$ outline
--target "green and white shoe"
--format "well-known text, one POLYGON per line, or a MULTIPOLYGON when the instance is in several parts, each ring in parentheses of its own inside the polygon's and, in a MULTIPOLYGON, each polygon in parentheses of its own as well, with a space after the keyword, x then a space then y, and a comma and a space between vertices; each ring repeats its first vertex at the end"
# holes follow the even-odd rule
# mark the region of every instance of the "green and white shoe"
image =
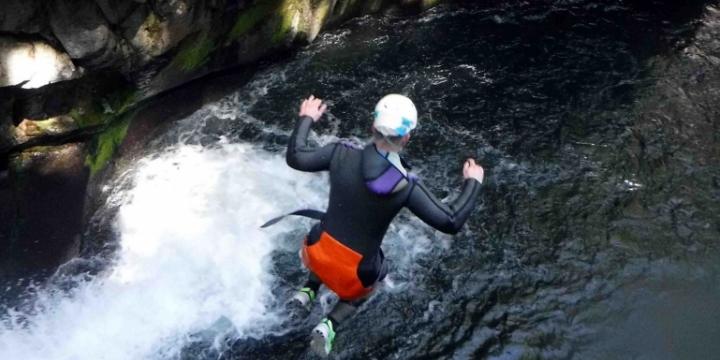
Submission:
POLYGON ((315 292, 311 288, 304 287, 295 293, 292 298, 289 299, 285 305, 286 311, 288 312, 290 321, 297 321, 307 317, 310 313, 312 302, 315 300, 316 296, 315 292))
POLYGON ((313 352, 322 357, 327 357, 332 349, 336 333, 333 328, 332 322, 328 319, 324 318, 312 331, 310 346, 313 352))
POLYGON ((307 307, 311 302, 315 300, 316 296, 315 291, 308 287, 304 287, 297 292, 289 301, 297 303, 303 307, 307 307))

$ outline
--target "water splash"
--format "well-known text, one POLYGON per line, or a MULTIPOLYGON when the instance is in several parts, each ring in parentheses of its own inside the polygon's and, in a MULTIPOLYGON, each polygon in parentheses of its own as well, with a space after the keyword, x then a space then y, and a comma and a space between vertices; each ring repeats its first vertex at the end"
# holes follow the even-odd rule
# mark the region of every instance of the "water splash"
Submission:
POLYGON ((221 315, 231 319, 241 336, 247 336, 250 325, 256 331, 267 328, 281 319, 274 311, 271 288, 275 280, 269 272, 268 255, 275 246, 272 239, 293 224, 281 224, 269 231, 261 231, 258 227, 264 220, 277 214, 280 207, 301 206, 300 202, 314 202, 320 206, 322 177, 301 174, 288 168, 281 156, 265 152, 245 144, 226 144, 218 148, 208 149, 194 145, 179 145, 140 162, 136 170, 130 173, 135 184, 131 190, 116 195, 123 197, 116 224, 122 243, 113 267, 93 280, 82 284, 70 294, 42 291, 37 299, 35 315, 9 314, 0 332, 0 359, 120 359, 171 358, 177 356, 188 333, 204 329, 221 315), (296 194, 310 194, 299 199, 296 194))

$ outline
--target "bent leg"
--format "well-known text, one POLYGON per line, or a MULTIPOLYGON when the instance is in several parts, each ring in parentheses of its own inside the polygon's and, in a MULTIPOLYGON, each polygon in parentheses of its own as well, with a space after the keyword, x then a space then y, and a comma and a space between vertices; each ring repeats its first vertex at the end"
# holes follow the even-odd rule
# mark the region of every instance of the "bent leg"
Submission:
POLYGON ((373 294, 384 279, 387 273, 387 267, 383 260, 380 267, 376 273, 375 281, 371 286, 371 290, 359 298, 352 300, 340 300, 329 313, 312 331, 310 344, 313 352, 325 358, 331 352, 336 334, 336 330, 341 323, 346 321, 356 314, 358 308, 373 294))
POLYGON ((316 299, 319 289, 322 284, 315 274, 310 272, 308 279, 305 283, 302 288, 297 291, 293 296, 290 301, 290 305, 299 305, 299 307, 308 309, 311 305, 312 302, 316 299))
POLYGON ((350 302, 341 299, 334 307, 328 315, 328 319, 333 322, 334 328, 337 328, 338 325, 351 317, 356 313, 358 308, 367 300, 363 299, 350 302))
POLYGON ((308 288, 312 290, 316 295, 319 289, 319 288, 322 284, 321 280, 317 277, 314 273, 310 272, 308 278, 308 279, 304 285, 303 288, 308 288))

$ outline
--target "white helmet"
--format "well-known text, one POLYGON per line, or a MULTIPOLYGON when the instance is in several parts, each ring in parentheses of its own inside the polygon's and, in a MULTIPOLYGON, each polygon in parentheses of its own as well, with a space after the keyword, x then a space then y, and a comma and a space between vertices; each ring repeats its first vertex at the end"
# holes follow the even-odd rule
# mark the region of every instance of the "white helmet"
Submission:
POLYGON ((374 115, 375 117, 373 127, 380 133, 385 136, 405 136, 417 126, 417 111, 413 103, 408 97, 397 94, 389 94, 382 98, 376 105, 374 115))

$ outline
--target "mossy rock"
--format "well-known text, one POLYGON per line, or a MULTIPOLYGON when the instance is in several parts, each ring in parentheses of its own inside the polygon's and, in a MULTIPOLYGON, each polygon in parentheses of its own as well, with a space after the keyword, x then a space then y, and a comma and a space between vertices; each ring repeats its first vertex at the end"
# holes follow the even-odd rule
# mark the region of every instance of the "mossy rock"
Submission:
POLYGON ((300 32, 306 33, 310 31, 313 20, 314 7, 317 7, 317 13, 324 19, 329 12, 329 2, 325 0, 318 2, 303 0, 270 0, 258 2, 251 7, 241 11, 228 35, 228 42, 237 41, 248 35, 262 24, 267 26, 260 32, 261 36, 269 36, 270 43, 274 45, 280 44, 300 32))
POLYGON ((71 110, 69 114, 75 121, 79 128, 86 128, 96 126, 100 126, 108 124, 119 115, 124 113, 133 105, 138 101, 138 93, 135 89, 125 88, 107 95, 99 99, 86 99, 71 110))
POLYGON ((116 150, 123 140, 130 122, 136 112, 130 110, 138 101, 138 92, 131 88, 124 88, 95 101, 87 101, 73 109, 70 114, 80 128, 87 128, 96 127, 103 130, 94 137, 84 163, 90 168, 91 176, 103 169, 112 158, 116 150))
POLYGON ((30 120, 26 119, 21 122, 18 126, 14 128, 14 135, 17 143, 23 143, 40 138, 62 136, 70 134, 77 130, 78 126, 73 118, 69 116, 58 116, 43 120, 30 120))
POLYGON ((184 40, 180 48, 172 61, 172 65, 185 72, 191 72, 206 64, 209 60, 211 55, 216 49, 215 41, 211 39, 208 33, 203 32, 184 40))
POLYGON ((99 171, 103 170, 112 159, 116 151, 122 143, 125 138, 132 119, 135 115, 137 111, 130 111, 119 118, 111 124, 102 132, 97 135, 93 141, 84 163, 89 167, 91 176, 96 175, 99 171))
POLYGON ((253 29, 264 20, 267 20, 272 13, 278 9, 283 2, 282 0, 267 0, 265 1, 260 1, 251 7, 240 11, 234 24, 228 35, 228 40, 237 40, 253 29))
POLYGON ((294 33, 296 33, 300 24, 301 18, 301 11, 302 1, 284 0, 278 10, 277 16, 279 17, 279 22, 272 36, 271 40, 274 45, 284 41, 294 33))

